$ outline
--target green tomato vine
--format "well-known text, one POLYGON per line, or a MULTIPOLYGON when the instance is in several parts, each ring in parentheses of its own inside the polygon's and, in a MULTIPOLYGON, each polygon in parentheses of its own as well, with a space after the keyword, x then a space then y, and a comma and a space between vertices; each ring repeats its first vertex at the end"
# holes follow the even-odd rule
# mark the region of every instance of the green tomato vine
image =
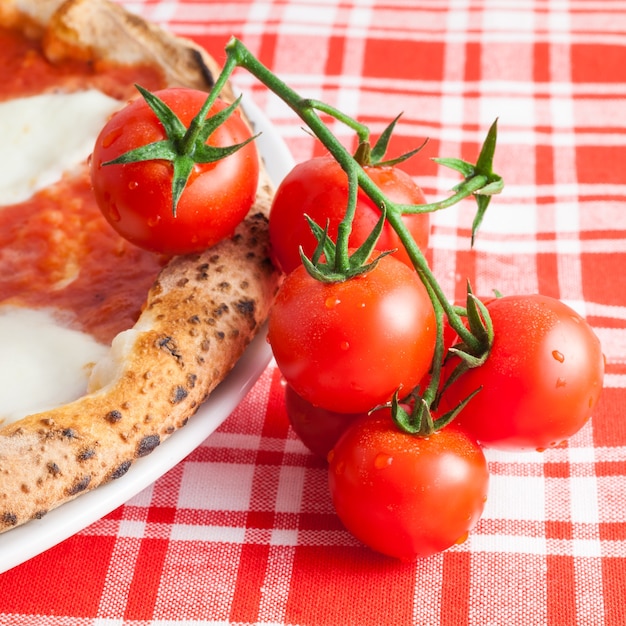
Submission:
MULTIPOLYGON (((328 104, 312 99, 303 98, 257 59, 239 39, 232 38, 226 46, 226 61, 194 125, 187 132, 172 121, 172 135, 187 160, 189 151, 197 150, 199 136, 202 144, 209 134, 209 126, 218 120, 203 122, 206 115, 237 67, 245 69, 290 107, 337 161, 348 176, 348 201, 344 217, 339 226, 336 241, 331 241, 325 228, 309 220, 309 225, 318 239, 318 246, 309 260, 302 252, 302 262, 313 277, 321 281, 332 282, 350 280, 371 269, 386 252, 371 261, 371 256, 386 220, 395 230, 430 296, 435 311, 438 332, 429 385, 423 390, 416 390, 411 394, 412 410, 407 412, 396 397, 392 403, 394 419, 402 430, 415 434, 426 435, 444 426, 454 418, 471 397, 447 414, 433 421, 431 409, 438 401, 441 372, 445 357, 443 338, 444 317, 458 335, 460 342, 450 350, 460 357, 460 364, 452 376, 460 376, 467 368, 479 366, 487 358, 493 339, 493 331, 486 307, 468 289, 466 307, 461 309, 449 302, 430 268, 426 259, 402 221, 402 214, 430 213, 445 209, 471 196, 476 200, 477 210, 472 226, 471 238, 472 244, 492 196, 501 192, 504 186, 503 179, 492 169, 497 139, 497 119, 490 127, 475 163, 455 158, 435 158, 434 162, 459 172, 464 178, 453 188, 450 196, 441 200, 421 205, 409 205, 394 203, 381 191, 364 170, 365 165, 392 166, 406 160, 420 150, 422 146, 396 158, 386 159, 388 143, 399 117, 394 118, 372 147, 368 127, 328 104), (357 250, 350 252, 348 244, 359 188, 380 208, 381 216, 373 232, 357 250), (353 130, 358 138, 358 147, 354 156, 345 148, 321 119, 319 113, 330 116, 353 130)), ((158 158, 144 153, 126 158, 158 158)), ((160 104, 152 99, 147 100, 154 110, 160 104)), ((182 178, 187 171, 181 166, 182 178)))

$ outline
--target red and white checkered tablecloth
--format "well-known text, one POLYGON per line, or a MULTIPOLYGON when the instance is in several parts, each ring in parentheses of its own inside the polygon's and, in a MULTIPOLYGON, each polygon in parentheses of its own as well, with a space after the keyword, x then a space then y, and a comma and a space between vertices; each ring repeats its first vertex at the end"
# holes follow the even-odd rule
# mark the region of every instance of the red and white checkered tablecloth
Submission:
MULTIPOLYGON (((563 299, 587 318, 602 341, 607 363, 606 387, 592 421, 564 447, 538 454, 488 453, 491 472, 490 496, 482 519, 466 543, 412 565, 389 560, 364 549, 343 530, 330 505, 325 465, 307 452, 287 426, 279 374, 271 364, 235 412, 185 460, 113 513, 46 552, 0 575, 0 624, 66 626, 170 625, 425 626, 623 626, 626 622, 626 248, 626 2, 620 0, 208 0, 136 0, 126 7, 204 45, 219 60, 229 36, 235 35, 298 92, 323 100, 370 124, 375 135, 399 112, 404 112, 391 150, 398 153, 431 138, 424 151, 407 165, 431 198, 443 196, 458 179, 429 160, 435 156, 474 157, 490 122, 499 117, 499 144, 495 166, 507 182, 504 193, 493 201, 472 251, 468 238, 474 207, 469 203, 433 216, 432 267, 450 298, 462 297, 468 277, 479 294, 540 292, 563 299)), ((269 117, 298 161, 322 151, 290 110, 245 72, 237 71, 235 81, 269 117)), ((348 132, 337 125, 336 133, 347 140, 348 132)))

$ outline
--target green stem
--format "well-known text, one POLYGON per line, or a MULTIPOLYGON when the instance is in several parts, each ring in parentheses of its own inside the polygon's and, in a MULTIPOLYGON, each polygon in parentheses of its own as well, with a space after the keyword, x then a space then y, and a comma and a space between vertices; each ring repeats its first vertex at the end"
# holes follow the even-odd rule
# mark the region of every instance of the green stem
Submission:
MULTIPOLYGON (((221 86, 227 80, 221 78, 236 65, 244 68, 284 101, 303 121, 334 157, 347 174, 349 183, 349 201, 346 214, 338 229, 336 266, 340 271, 348 267, 348 239, 356 206, 356 197, 359 186, 380 209, 386 208, 388 221, 396 232, 407 251, 416 269, 443 309, 451 325, 468 347, 479 349, 479 342, 468 330, 453 305, 449 302, 429 267, 425 258, 402 221, 402 210, 407 209, 389 201, 372 180, 322 121, 315 110, 317 108, 345 122, 350 119, 333 108, 313 100, 300 98, 299 94, 282 81, 257 59, 250 52, 238 39, 232 38, 225 47, 228 57, 224 72, 218 81, 221 86)), ((450 198, 432 205, 432 211, 449 206, 470 195, 485 183, 484 177, 476 176, 463 184, 459 190, 450 198)), ((348 124, 353 128, 361 128, 358 122, 352 121, 348 124)))
POLYGON ((356 132, 359 142, 360 143, 369 141, 370 135, 370 131, 368 127, 330 105, 321 101, 312 99, 306 99, 301 101, 303 108, 310 108, 327 114, 345 125, 356 132))
POLYGON ((456 193, 442 200, 430 203, 419 205, 396 205, 399 212, 403 214, 413 214, 430 213, 451 207, 483 188, 488 182, 487 177, 482 175, 476 175, 468 179, 458 186, 456 193))
POLYGON ((181 151, 185 154, 191 154, 197 141, 198 136, 202 129, 202 125, 214 103, 225 86, 228 80, 238 65, 236 59, 228 57, 209 95, 203 104, 201 109, 191 122, 187 131, 182 139, 181 146, 181 151))

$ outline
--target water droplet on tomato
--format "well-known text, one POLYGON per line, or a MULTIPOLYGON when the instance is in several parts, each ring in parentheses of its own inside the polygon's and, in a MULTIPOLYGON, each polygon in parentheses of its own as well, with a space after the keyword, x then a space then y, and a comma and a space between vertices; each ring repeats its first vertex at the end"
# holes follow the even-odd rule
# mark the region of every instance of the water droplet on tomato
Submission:
POLYGON ((136 180, 132 180, 128 182, 128 187, 130 190, 134 190, 138 188, 139 186, 139 182, 136 180))
POLYGON ((466 532, 461 535, 455 542, 456 545, 458 545, 462 544, 468 539, 469 533, 467 530, 466 532))
POLYGON ((110 220, 110 221, 115 222, 119 222, 121 218, 121 216, 115 204, 110 204, 107 213, 110 220))
POLYGON ((346 351, 349 350, 350 346, 349 342, 345 341, 344 341, 340 343, 340 348, 342 351, 346 351))
POLYGON ((110 147, 123 133, 123 129, 120 127, 113 130, 103 137, 102 142, 102 147, 106 149, 110 147))
POLYGON ((391 465, 393 461, 393 457, 386 453, 380 453, 376 455, 374 461, 374 465, 376 469, 383 469, 391 465))
POLYGON ((557 388, 564 387, 568 384, 567 383, 565 379, 560 377, 558 377, 556 382, 556 386, 557 388))
POLYGON ((152 228, 157 226, 161 219, 161 215, 153 215, 149 217, 147 221, 147 225, 152 228))
POLYGON ((553 358, 558 361, 558 362, 563 363, 565 358, 563 354, 557 350, 553 350, 552 353, 553 358))
POLYGON ((339 462, 335 467, 335 474, 340 476, 341 475, 344 473, 345 469, 345 463, 343 462, 339 462))
POLYGON ((335 308, 340 302, 340 299, 334 296, 329 296, 325 301, 325 306, 327 309, 331 309, 335 308))

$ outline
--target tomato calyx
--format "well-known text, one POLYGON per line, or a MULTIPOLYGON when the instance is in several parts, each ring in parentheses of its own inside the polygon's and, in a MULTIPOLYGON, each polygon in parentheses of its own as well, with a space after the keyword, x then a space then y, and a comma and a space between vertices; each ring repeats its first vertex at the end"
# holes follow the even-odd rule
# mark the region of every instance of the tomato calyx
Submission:
POLYGON ((396 392, 388 408, 395 425, 403 432, 410 435, 422 437, 428 437, 451 424, 467 404, 480 389, 477 389, 451 410, 435 418, 427 401, 417 393, 413 394, 401 402, 396 392))
POLYGON ((217 96, 215 88, 208 96, 203 106, 187 128, 170 107, 157 96, 139 85, 134 85, 164 127, 167 138, 128 151, 116 158, 102 163, 102 165, 125 164, 143 161, 158 160, 169 161, 172 165, 172 212, 175 218, 179 200, 186 186, 194 167, 198 163, 206 164, 221 160, 242 148, 257 137, 257 134, 240 143, 229 146, 211 146, 206 143, 211 134, 231 116, 240 104, 241 96, 228 106, 211 116, 207 115, 217 96))
POLYGON ((452 189, 456 192, 465 192, 479 182, 480 187, 471 192, 476 200, 478 208, 472 224, 471 241, 473 246, 476 233, 482 221, 492 196, 501 192, 504 186, 503 178, 493 171, 493 161, 497 138, 497 118, 491 125, 475 165, 459 158, 434 158, 433 160, 437 163, 459 172, 464 176, 464 180, 452 189))
POLYGON ((392 167, 404 162, 415 155, 423 149, 428 142, 427 137, 420 146, 408 152, 393 158, 385 158, 388 146, 390 140, 396 125, 402 114, 398 114, 392 121, 383 131, 373 147, 370 142, 368 131, 367 139, 361 138, 353 157, 356 162, 362 167, 392 167))
POLYGON ((387 250, 373 256, 377 241, 382 231, 385 221, 386 212, 383 206, 381 216, 372 232, 357 249, 353 251, 338 249, 338 245, 328 236, 328 225, 323 229, 308 216, 305 216, 310 227, 318 242, 317 246, 310 260, 300 247, 300 254, 301 260, 308 273, 314 278, 322 282, 342 282, 356 277, 374 269, 381 258, 394 252, 394 250, 387 250), (341 263, 339 255, 345 257, 341 263))
POLYGON ((463 371, 468 368, 477 367, 484 363, 492 346, 494 334, 493 327, 487 308, 483 302, 472 293, 471 286, 468 281, 467 290, 466 307, 462 314, 466 318, 470 333, 477 341, 472 346, 463 341, 449 347, 449 353, 456 355, 461 359, 460 367, 463 371))

